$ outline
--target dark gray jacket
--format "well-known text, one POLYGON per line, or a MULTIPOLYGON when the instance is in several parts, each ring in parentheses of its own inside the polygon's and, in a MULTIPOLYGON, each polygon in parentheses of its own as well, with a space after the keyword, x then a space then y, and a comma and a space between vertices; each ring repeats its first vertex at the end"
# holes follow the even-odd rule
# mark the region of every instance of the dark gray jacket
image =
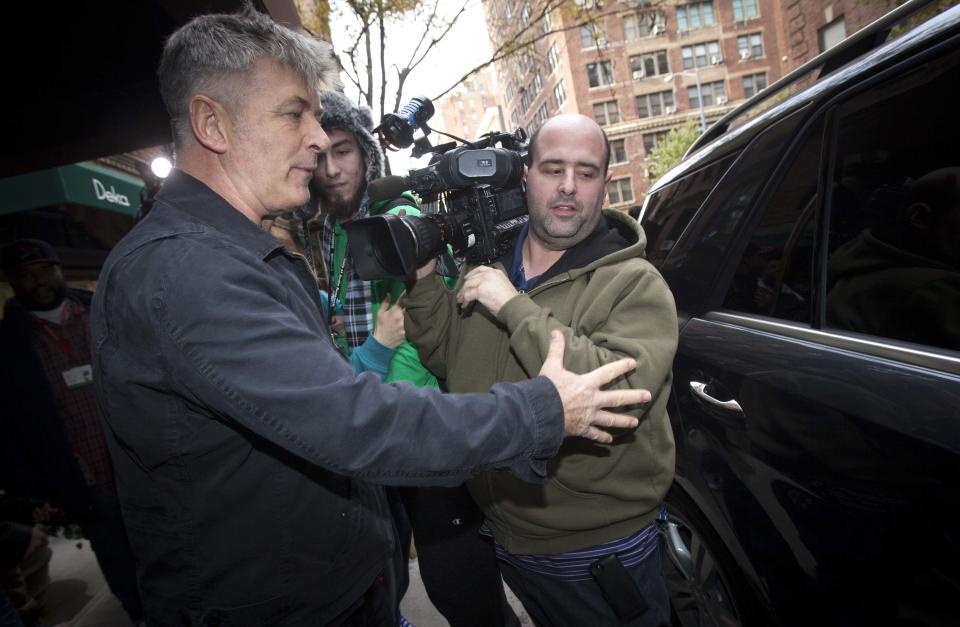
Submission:
POLYGON ((302 258, 291 253, 196 179, 176 170, 165 184, 151 213, 113 250, 101 274, 93 305, 94 366, 98 400, 107 423, 123 512, 139 568, 147 621, 151 625, 323 625, 354 603, 384 567, 392 550, 391 521, 378 483, 397 485, 454 485, 487 468, 508 468, 527 480, 540 478, 562 439, 562 409, 555 388, 545 379, 495 387, 490 394, 447 395, 402 384, 384 385, 374 375, 357 376, 335 350, 320 309, 317 287, 302 258))

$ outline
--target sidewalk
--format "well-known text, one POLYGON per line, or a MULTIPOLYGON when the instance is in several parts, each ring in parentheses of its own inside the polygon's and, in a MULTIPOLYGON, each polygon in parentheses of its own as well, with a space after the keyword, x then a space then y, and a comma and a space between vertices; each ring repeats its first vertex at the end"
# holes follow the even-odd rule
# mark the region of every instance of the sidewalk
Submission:
MULTIPOLYGON (((67 540, 62 538, 50 538, 50 544, 53 554, 50 564, 51 583, 49 588, 47 604, 42 619, 51 627, 132 627, 118 600, 111 594, 100 571, 88 541, 67 540)), ((417 627, 449 627, 447 623, 429 601, 422 583, 417 563, 414 559, 410 564, 410 586, 401 604, 401 612, 408 621, 417 627)), ((533 625, 514 594, 507 588, 507 596, 518 616, 522 625, 533 625)))

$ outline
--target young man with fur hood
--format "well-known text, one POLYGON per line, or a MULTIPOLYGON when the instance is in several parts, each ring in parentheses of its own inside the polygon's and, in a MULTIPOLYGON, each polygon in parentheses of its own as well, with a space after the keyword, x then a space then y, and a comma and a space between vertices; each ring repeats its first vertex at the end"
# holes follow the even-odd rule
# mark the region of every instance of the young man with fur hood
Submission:
MULTIPOLYGON (((372 134, 373 122, 368 109, 355 105, 339 92, 321 92, 322 113, 321 124, 331 141, 330 149, 320 155, 312 186, 323 216, 322 253, 326 269, 330 312, 344 332, 337 340, 348 354, 359 349, 374 330, 379 308, 397 302, 404 289, 400 281, 364 281, 358 277, 349 253, 343 223, 389 211, 405 211, 407 215, 419 215, 418 205, 414 196, 407 191, 398 199, 371 203, 366 195, 367 183, 383 175, 384 157, 377 141, 372 134)), ((433 603, 453 627, 515 625, 519 623, 505 597, 491 541, 479 534, 483 516, 464 487, 454 488, 406 488, 399 490, 416 542, 421 573, 428 595, 433 603)), ((439 387, 436 377, 421 364, 415 347, 404 341, 390 359, 385 381, 407 381, 419 386, 439 387)), ((396 517, 402 538, 405 525, 401 512, 396 517)))

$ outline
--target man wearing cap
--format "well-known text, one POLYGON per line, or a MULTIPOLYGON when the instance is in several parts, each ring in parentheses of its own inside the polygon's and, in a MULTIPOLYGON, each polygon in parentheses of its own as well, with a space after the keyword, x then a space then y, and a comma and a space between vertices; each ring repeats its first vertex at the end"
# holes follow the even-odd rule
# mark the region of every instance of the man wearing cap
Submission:
MULTIPOLYGON (((320 94, 323 110, 321 124, 332 145, 321 156, 311 185, 324 216, 322 234, 323 254, 330 294, 330 315, 341 317, 345 333, 337 339, 346 352, 357 350, 375 330, 376 315, 385 297, 396 303, 405 288, 400 281, 364 281, 358 277, 349 252, 344 222, 384 213, 403 211, 408 215, 419 215, 417 200, 408 192, 391 201, 370 202, 366 194, 367 183, 383 175, 384 158, 379 144, 371 132, 373 122, 368 109, 355 105, 341 93, 326 90, 320 94)), ((417 548, 419 569, 429 598, 452 627, 519 625, 518 620, 506 599, 492 543, 478 533, 483 518, 464 486, 453 488, 435 487, 388 490, 388 495, 402 500, 404 508, 394 514, 402 538, 409 518, 417 548)), ((440 388, 436 377, 421 364, 415 347, 404 341, 391 356, 385 381, 405 381, 421 386, 440 388)))
POLYGON ((116 495, 113 472, 92 383, 89 309, 92 293, 66 287, 59 258, 52 246, 42 240, 22 239, 2 248, 2 267, 16 297, 7 300, 0 328, 0 394, 6 405, 2 425, 3 488, 52 501, 80 525, 93 548, 107 582, 135 623, 142 615, 136 580, 135 563, 128 543, 116 495))

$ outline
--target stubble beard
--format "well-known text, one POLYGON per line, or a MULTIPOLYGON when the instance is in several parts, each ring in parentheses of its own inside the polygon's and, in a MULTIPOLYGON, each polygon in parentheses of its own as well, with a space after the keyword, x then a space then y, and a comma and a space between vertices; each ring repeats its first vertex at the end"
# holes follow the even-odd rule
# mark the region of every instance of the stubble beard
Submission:
POLYGON ((347 196, 336 194, 328 194, 325 190, 320 189, 320 209, 325 213, 331 214, 341 222, 349 220, 355 215, 360 208, 360 204, 362 199, 362 187, 347 196))
POLYGON ((541 217, 530 216, 530 228, 535 238, 548 248, 552 250, 565 250, 573 246, 584 238, 583 232, 586 221, 583 203, 577 200, 554 197, 543 204, 539 213, 541 217), (567 220, 561 220, 552 214, 551 207, 561 204, 569 204, 572 203, 577 211, 576 215, 567 220))

